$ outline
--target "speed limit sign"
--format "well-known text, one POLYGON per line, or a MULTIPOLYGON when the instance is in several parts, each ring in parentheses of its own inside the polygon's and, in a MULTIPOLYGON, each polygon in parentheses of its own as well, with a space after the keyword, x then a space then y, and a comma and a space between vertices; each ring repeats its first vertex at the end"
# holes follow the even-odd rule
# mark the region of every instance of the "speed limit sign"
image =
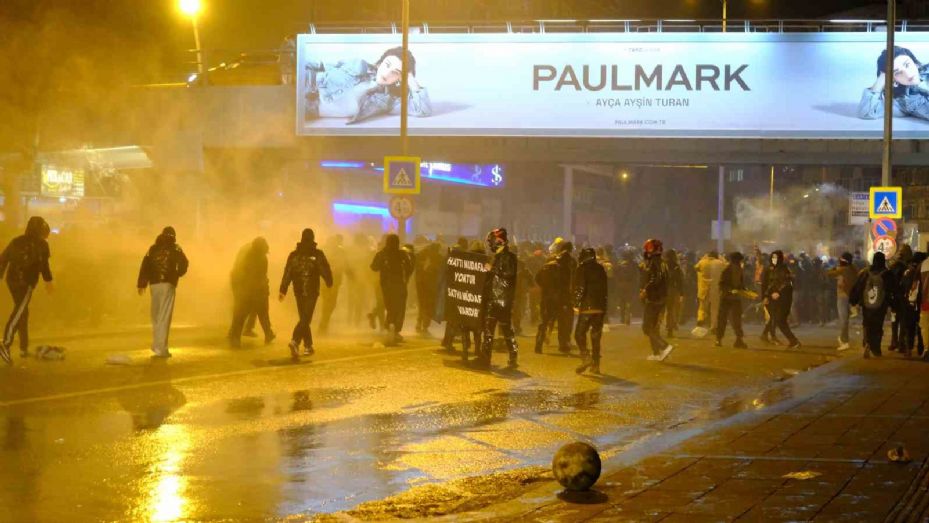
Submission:
POLYGON ((390 213, 392 217, 398 220, 406 220, 413 216, 414 212, 414 205, 411 198, 404 196, 395 196, 391 198, 389 206, 390 213))
POLYGON ((892 236, 880 236, 875 239, 873 244, 874 252, 883 252, 886 258, 890 258, 895 255, 897 248, 897 242, 892 236))

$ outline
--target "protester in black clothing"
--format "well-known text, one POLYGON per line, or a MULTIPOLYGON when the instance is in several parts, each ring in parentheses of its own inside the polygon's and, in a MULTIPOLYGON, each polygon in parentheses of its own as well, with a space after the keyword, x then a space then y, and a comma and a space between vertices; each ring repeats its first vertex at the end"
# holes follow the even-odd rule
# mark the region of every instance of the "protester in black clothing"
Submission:
POLYGON ((897 313, 897 319, 900 326, 900 336, 899 340, 901 351, 907 359, 911 357, 919 336, 919 320, 921 297, 921 267, 928 255, 924 252, 915 252, 909 265, 902 277, 898 286, 900 296, 897 301, 902 304, 897 313))
POLYGON ((52 289, 52 276, 49 265, 50 251, 47 240, 51 229, 44 219, 34 215, 28 221, 24 235, 14 238, 0 255, 0 275, 6 272, 6 282, 14 302, 14 306, 5 328, 3 337, 0 343, 0 357, 8 364, 12 364, 10 353, 15 334, 19 333, 20 355, 25 358, 28 354, 29 337, 28 332, 29 303, 40 275, 45 282, 49 293, 52 289))
POLYGON ((311 323, 320 292, 320 278, 324 281, 327 287, 332 287, 333 281, 332 272, 325 254, 317 248, 314 231, 308 228, 303 230, 301 240, 288 256, 279 290, 279 300, 283 301, 291 284, 293 285, 299 318, 293 332, 289 347, 292 358, 298 359, 301 341, 304 345, 304 355, 312 355, 314 351, 311 323))
POLYGON ((769 266, 765 273, 762 286, 764 301, 771 316, 772 329, 779 329, 786 338, 791 349, 798 349, 802 346, 799 341, 794 335, 790 327, 788 318, 790 314, 793 300, 793 284, 791 272, 787 265, 783 251, 777 250, 772 253, 769 266))
MULTIPOLYGON (((891 319, 891 340, 889 350, 892 351, 902 350, 903 344, 900 340, 901 328, 899 318, 904 312, 905 305, 902 291, 895 293, 894 301, 890 303, 891 319)), ((888 269, 891 273, 896 283, 902 280, 904 273, 908 268, 913 257, 913 252, 911 247, 907 244, 902 244, 893 259, 890 261, 888 269)))
POLYGON ((404 340, 400 334, 402 330, 405 316, 407 297, 407 285, 413 272, 412 254, 400 248, 399 237, 395 234, 389 234, 385 240, 385 247, 375 255, 370 268, 380 274, 380 284, 383 295, 386 312, 386 322, 388 329, 388 344, 395 344, 404 340))
POLYGON ((613 286, 615 287, 618 300, 616 305, 619 309, 619 322, 627 326, 631 324, 632 314, 632 306, 636 296, 639 277, 639 270, 635 260, 635 254, 630 250, 624 250, 621 256, 621 259, 615 267, 613 272, 614 276, 613 286))
POLYGON ((663 258, 668 270, 668 289, 666 309, 664 317, 665 321, 666 334, 668 338, 673 338, 681 321, 681 312, 683 300, 684 282, 684 274, 680 265, 677 252, 672 249, 670 249, 664 253, 663 258))
POLYGON ((512 313, 517 281, 517 257, 508 249, 508 238, 506 229, 498 228, 488 233, 486 241, 492 256, 490 267, 485 279, 483 293, 483 338, 478 363, 487 368, 490 364, 494 336, 498 326, 500 329, 509 353, 508 368, 514 370, 517 366, 518 349, 512 324, 512 313))
POLYGON ((234 306, 233 319, 228 335, 230 343, 233 347, 239 347, 244 325, 248 316, 255 315, 259 321, 265 334, 265 344, 271 343, 275 337, 272 331, 269 315, 268 299, 270 294, 268 276, 268 257, 269 247, 267 242, 262 236, 254 239, 244 256, 237 260, 231 276, 234 299, 234 306))
MULTIPOLYGON (((240 300, 241 283, 238 280, 242 273, 242 267, 244 267, 253 247, 253 242, 249 241, 239 249, 230 276, 230 285, 233 295, 233 318, 235 314, 235 306, 240 300)), ((257 316, 254 312, 250 312, 246 316, 242 330, 241 336, 253 338, 258 336, 254 331, 257 320, 257 316)))
POLYGON ((176 288, 180 278, 187 273, 189 262, 181 247, 177 244, 175 228, 167 226, 163 230, 142 260, 137 281, 137 287, 140 296, 144 294, 145 289, 149 287, 151 298, 151 318, 153 330, 153 341, 151 349, 155 358, 171 358, 169 350, 169 336, 176 296, 176 288))
POLYGON ((741 296, 746 291, 745 287, 743 266, 744 258, 740 252, 732 252, 728 258, 729 262, 722 273, 720 283, 720 302, 715 345, 718 347, 722 345, 722 340, 725 335, 727 321, 731 320, 732 326, 736 336, 734 347, 744 349, 748 347, 744 342, 744 333, 742 329, 742 307, 741 296))
POLYGON ((574 298, 574 305, 578 318, 574 336, 584 362, 575 370, 579 374, 589 369, 594 374, 600 374, 601 346, 601 341, 605 315, 607 310, 608 290, 608 276, 606 270, 598 261, 594 249, 587 248, 582 250, 579 255, 579 266, 575 275, 574 298), (590 332, 591 352, 587 348, 587 336, 590 332))
POLYGON ((527 266, 527 258, 526 254, 523 250, 525 243, 517 249, 514 246, 514 252, 517 256, 517 285, 512 318, 514 330, 519 336, 523 334, 522 324, 530 304, 530 294, 534 285, 534 276, 527 266))
POLYGON ((438 294, 438 283, 441 275, 445 268, 441 247, 438 243, 433 242, 428 244, 415 255, 415 282, 417 297, 417 316, 416 331, 421 334, 427 334, 435 313, 438 294))
MULTIPOLYGON (((451 315, 446 312, 446 325, 442 343, 442 347, 449 351, 454 351, 453 341, 455 337, 461 334, 465 345, 469 345, 467 337, 461 333, 460 327, 455 320, 451 319, 451 315)), ((468 242, 466 238, 460 236, 455 245, 451 247, 450 252, 465 252, 468 248, 468 242)), ((445 275, 445 269, 443 268, 440 274, 441 281, 444 283, 444 288, 447 288, 447 282, 444 281, 445 275)), ((445 256, 445 262, 446 264, 449 256, 445 256)))
POLYGON ((877 251, 873 256, 872 265, 860 273, 850 296, 850 301, 853 306, 862 305, 862 315, 864 355, 866 359, 872 356, 880 357, 884 323, 888 309, 896 299, 897 283, 892 272, 887 269, 885 254, 877 251))
POLYGON ((540 286, 542 293, 541 313, 542 318, 537 330, 535 349, 535 353, 541 353, 543 344, 551 328, 557 323, 559 350, 564 353, 571 352, 571 335, 573 324, 573 313, 571 291, 572 279, 575 268, 575 263, 571 254, 573 247, 572 242, 562 242, 557 247, 558 251, 552 258, 548 260, 536 276, 536 283, 540 286))
POLYGON ((658 240, 650 239, 644 243, 643 261, 640 267, 640 298, 643 302, 644 308, 642 331, 649 338, 652 354, 648 359, 654 361, 664 361, 673 350, 673 346, 669 345, 660 335, 660 320, 667 301, 668 272, 666 264, 662 260, 663 244, 658 240))

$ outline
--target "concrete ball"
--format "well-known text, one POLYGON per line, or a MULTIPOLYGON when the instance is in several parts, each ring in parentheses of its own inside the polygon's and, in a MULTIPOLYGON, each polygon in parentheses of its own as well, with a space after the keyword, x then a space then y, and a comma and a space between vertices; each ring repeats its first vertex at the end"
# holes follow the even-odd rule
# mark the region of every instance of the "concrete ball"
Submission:
POLYGON ((585 442, 575 442, 562 446, 555 455, 552 464, 553 473, 558 482, 569 491, 585 491, 591 488, 597 481, 601 473, 601 459, 595 448, 585 442))

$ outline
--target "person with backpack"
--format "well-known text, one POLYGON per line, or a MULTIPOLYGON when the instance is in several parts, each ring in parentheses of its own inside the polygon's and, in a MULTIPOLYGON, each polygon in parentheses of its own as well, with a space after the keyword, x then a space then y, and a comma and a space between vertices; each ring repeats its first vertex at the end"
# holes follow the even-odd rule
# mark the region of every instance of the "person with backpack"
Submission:
POLYGON ((878 357, 882 356, 881 345, 885 318, 888 310, 895 298, 894 291, 896 284, 893 274, 888 270, 884 253, 875 251, 871 266, 860 273, 852 293, 851 302, 853 306, 861 305, 862 311, 864 358, 868 359, 873 356, 878 357))
POLYGON ((247 317, 256 316, 264 332, 266 345, 271 343, 275 337, 270 324, 268 300, 270 294, 268 276, 268 257, 269 247, 265 238, 257 237, 251 243, 244 256, 238 256, 232 275, 232 279, 234 298, 234 307, 233 318, 228 335, 230 345, 235 348, 240 346, 243 333, 243 327, 247 322, 247 317))
POLYGON ((486 241, 491 257, 490 266, 484 281, 482 323, 483 321, 483 337, 479 353, 478 364, 485 368, 490 366, 495 332, 499 327, 508 350, 508 370, 517 368, 518 348, 512 324, 512 314, 517 282, 517 257, 509 249, 507 230, 503 228, 497 228, 487 234, 486 241))
POLYGON ((643 302, 644 308, 642 330, 649 340, 652 352, 647 360, 654 361, 664 361, 675 348, 660 337, 660 326, 661 316, 664 311, 667 300, 668 278, 668 269, 662 259, 663 243, 656 239, 650 239, 645 242, 643 249, 643 261, 640 267, 640 298, 643 302))
MULTIPOLYGON (((903 352, 903 345, 901 332, 902 328, 899 318, 903 313, 906 306, 905 299, 905 293, 903 289, 898 288, 895 294, 895 301, 890 303, 891 319, 891 340, 889 350, 903 352)), ((894 281, 898 283, 902 282, 903 276, 906 271, 909 267, 913 257, 913 252, 911 247, 907 244, 902 244, 896 254, 888 264, 888 269, 893 276, 894 281)))
POLYGON ((7 364, 12 365, 10 350, 13 343, 15 334, 19 332, 20 357, 28 357, 29 336, 28 332, 29 304, 40 275, 46 283, 47 292, 52 292, 52 276, 49 265, 50 251, 47 240, 50 233, 50 227, 44 219, 38 216, 34 216, 29 219, 24 234, 13 239, 0 255, 0 275, 6 273, 6 282, 14 303, 13 309, 6 325, 0 347, 0 356, 7 364))
POLYGON ((401 249, 399 236, 395 234, 388 234, 385 239, 385 247, 375 254, 370 269, 380 274, 380 287, 382 292, 386 314, 385 322, 388 329, 388 344, 394 345, 402 341, 401 333, 405 317, 407 298, 407 286, 413 271, 412 259, 408 252, 401 249))
POLYGON ((900 348, 906 359, 910 359, 919 335, 918 327, 919 323, 921 297, 920 292, 921 279, 920 274, 922 263, 927 259, 927 254, 923 252, 915 252, 912 257, 910 262, 900 281, 899 289, 900 295, 898 302, 902 304, 898 309, 897 318, 900 328, 899 338, 900 348))
POLYGON ((727 325, 727 321, 731 320, 732 326, 736 336, 734 347, 742 349, 748 348, 744 341, 744 333, 742 327, 742 306, 741 297, 746 291, 744 280, 744 270, 743 266, 744 256, 739 252, 733 252, 728 256, 729 261, 722 273, 720 281, 720 308, 717 315, 717 325, 715 346, 721 348, 727 325))
POLYGON ((578 315, 578 319, 574 334, 575 340, 580 350, 584 362, 576 369, 576 373, 581 374, 589 369, 592 374, 600 374, 601 347, 601 341, 608 300, 608 285, 609 277, 608 273, 597 257, 594 249, 587 248, 581 251, 578 258, 579 264, 575 279, 574 298, 574 308, 578 315), (587 337, 588 331, 590 335, 591 351, 587 350, 587 337))
POLYGON ((155 358, 171 358, 168 344, 178 282, 187 272, 190 263, 183 251, 176 241, 176 233, 173 227, 169 226, 164 228, 142 260, 137 281, 138 294, 142 296, 147 286, 150 290, 151 298, 151 317, 153 332, 153 341, 151 349, 155 358))
POLYGON ((837 350, 842 351, 846 350, 850 347, 849 340, 850 296, 856 280, 857 276, 856 272, 853 266, 853 257, 851 253, 846 252, 841 255, 838 266, 828 271, 827 275, 837 280, 836 289, 836 295, 837 311, 840 331, 838 339, 839 344, 837 350))
POLYGON ((764 303, 771 317, 771 332, 778 328, 787 340, 789 349, 799 349, 801 344, 792 331, 789 324, 789 318, 793 301, 793 286, 792 275, 782 250, 777 250, 771 253, 769 266, 764 275, 763 292, 764 303))
POLYGON ((302 231, 301 240, 288 256, 279 290, 279 302, 284 300, 290 286, 293 285, 299 319, 293 331, 291 340, 288 346, 293 360, 299 359, 299 348, 302 341, 304 346, 303 354, 309 356, 315 353, 313 342, 311 323, 320 292, 320 278, 330 289, 333 285, 333 275, 325 254, 317 248, 314 230, 307 228, 302 231))

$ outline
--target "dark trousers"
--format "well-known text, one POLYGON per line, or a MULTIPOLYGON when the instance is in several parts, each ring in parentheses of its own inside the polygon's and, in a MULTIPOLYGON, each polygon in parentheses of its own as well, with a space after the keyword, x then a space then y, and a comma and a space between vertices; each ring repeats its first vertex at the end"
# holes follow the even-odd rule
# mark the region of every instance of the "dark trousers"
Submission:
POLYGON ((863 343, 866 349, 870 350, 871 353, 879 356, 882 352, 881 348, 884 323, 887 311, 886 307, 878 309, 869 309, 862 306, 863 343))
POLYGON ((742 325, 742 307, 741 300, 729 298, 729 299, 721 299, 717 320, 718 321, 716 334, 717 340, 722 340, 725 335, 728 320, 731 320, 732 326, 736 336, 737 340, 742 340, 744 336, 742 325))
POLYGON ((382 287, 384 304, 386 311, 386 325, 392 326, 397 334, 401 333, 405 319, 407 296, 407 290, 405 285, 390 285, 382 287))
POLYGON ((320 332, 324 333, 328 331, 331 318, 337 305, 337 301, 341 284, 335 284, 330 288, 325 287, 321 289, 322 305, 321 317, 319 326, 320 332))
POLYGON ((543 344, 548 331, 557 323, 558 327, 558 341, 560 349, 570 348, 573 323, 573 310, 569 305, 555 302, 547 303, 543 301, 541 308, 541 321, 538 327, 536 338, 536 349, 540 350, 543 344))
POLYGON ((7 285, 13 299, 14 306, 5 328, 3 338, 3 344, 8 347, 12 345, 16 333, 19 332, 19 345, 22 350, 27 349, 29 344, 28 324, 29 313, 28 308, 33 291, 33 286, 7 285))
POLYGON ((254 318, 257 318, 260 323, 266 338, 268 338, 272 333, 269 315, 268 296, 264 294, 253 296, 237 296, 235 300, 232 324, 228 335, 231 341, 239 341, 248 320, 252 318, 252 325, 250 330, 254 328, 254 318))
POLYGON ((293 331, 292 341, 298 344, 303 341, 305 347, 309 348, 313 348, 313 340, 312 336, 311 323, 319 295, 302 296, 295 294, 296 301, 299 317, 299 319, 293 331))
POLYGON ((775 329, 780 330, 791 345, 798 342, 789 325, 789 317, 791 310, 791 305, 783 295, 779 300, 774 300, 769 302, 768 308, 771 319, 771 334, 774 335, 775 329))
POLYGON ((591 358, 595 363, 599 363, 601 354, 601 343, 605 314, 603 313, 595 313, 591 314, 579 314, 574 336, 582 355, 588 354, 587 343, 587 334, 590 333, 591 351, 591 358))
POLYGON ((660 336, 660 321, 665 307, 665 303, 645 303, 644 308, 642 328, 643 332, 649 339, 653 354, 657 355, 663 351, 669 344, 660 336))
POLYGON ((904 305, 898 315, 897 319, 900 324, 900 343, 898 346, 902 352, 910 353, 916 346, 918 334, 919 309, 906 305, 904 305))
POLYGON ((483 339, 480 347, 478 350, 484 360, 489 362, 493 347, 494 334, 499 326, 509 353, 509 360, 512 364, 516 362, 518 353, 518 348, 512 323, 511 317, 498 317, 488 316, 483 323, 483 339))
POLYGON ((620 296, 618 303, 619 313, 619 322, 626 325, 631 325, 632 313, 632 297, 629 293, 623 292, 620 296))

